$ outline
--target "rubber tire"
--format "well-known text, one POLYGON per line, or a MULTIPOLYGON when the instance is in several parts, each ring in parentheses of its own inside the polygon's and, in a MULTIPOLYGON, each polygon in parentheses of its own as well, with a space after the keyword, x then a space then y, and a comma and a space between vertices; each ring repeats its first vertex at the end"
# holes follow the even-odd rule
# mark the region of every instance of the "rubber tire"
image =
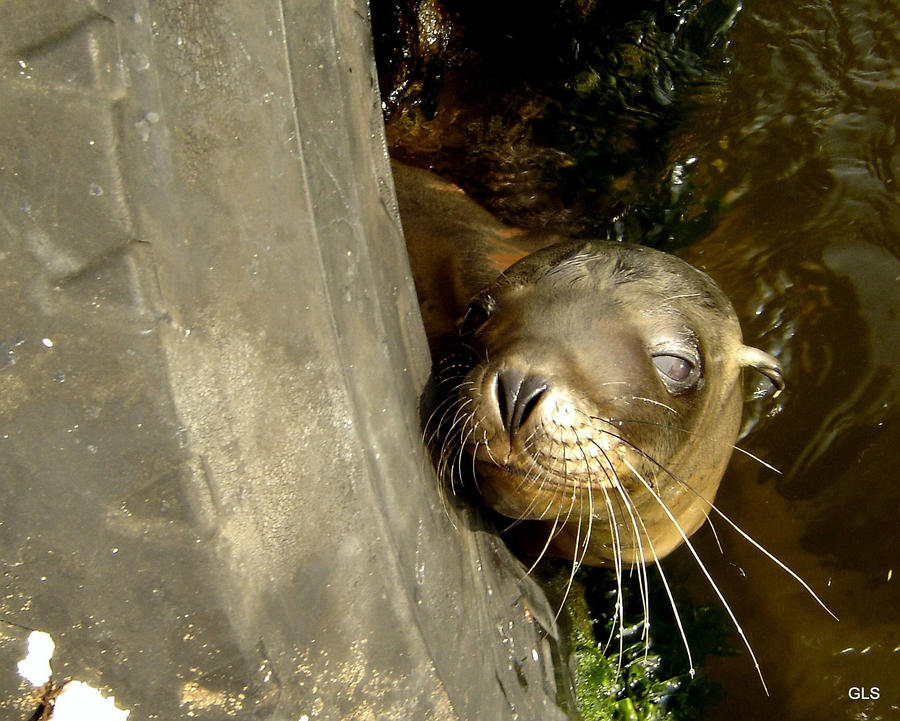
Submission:
POLYGON ((417 405, 430 365, 404 248, 385 149, 366 4, 301 0, 148 1, 39 3, 6 0, 0 30, 0 268, 0 566, 0 707, 27 719, 37 703, 15 669, 30 629, 48 631, 55 640, 54 679, 88 681, 138 719, 561 719, 556 696, 567 693, 552 613, 541 593, 476 514, 464 510, 452 524, 423 451, 417 405))

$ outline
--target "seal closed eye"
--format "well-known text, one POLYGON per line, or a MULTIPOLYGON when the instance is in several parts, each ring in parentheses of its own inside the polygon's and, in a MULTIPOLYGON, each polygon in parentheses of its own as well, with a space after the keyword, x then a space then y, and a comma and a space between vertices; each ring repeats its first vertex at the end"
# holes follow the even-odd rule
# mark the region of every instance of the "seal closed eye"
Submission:
POLYGON ((394 164, 394 174, 412 267, 429 341, 447 394, 435 413, 440 469, 474 468, 476 489, 488 507, 516 521, 517 546, 528 555, 550 553, 593 565, 657 561, 686 540, 705 521, 737 437, 742 407, 741 370, 750 365, 767 375, 779 390, 783 385, 780 364, 767 353, 743 345, 738 319, 728 299, 707 275, 674 256, 641 246, 603 241, 574 241, 507 228, 467 198, 459 189, 429 173, 394 164))

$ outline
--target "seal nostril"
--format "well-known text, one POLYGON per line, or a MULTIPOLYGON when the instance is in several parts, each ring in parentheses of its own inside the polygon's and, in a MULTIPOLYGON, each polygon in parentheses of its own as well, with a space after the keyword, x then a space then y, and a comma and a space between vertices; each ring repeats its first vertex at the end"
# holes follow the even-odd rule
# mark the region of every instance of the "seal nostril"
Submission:
POLYGON ((535 409, 546 390, 548 386, 542 379, 532 376, 526 376, 520 388, 513 420, 511 431, 516 430, 526 421, 535 409))
POLYGON ((497 373, 495 380, 496 384, 495 389, 499 415, 504 428, 509 429, 515 404, 515 399, 522 379, 522 375, 514 371, 508 369, 497 373))
POLYGON ((515 435, 537 406, 548 386, 547 382, 539 377, 530 375, 526 376, 514 370, 506 369, 497 374, 496 381, 496 392, 499 414, 504 427, 511 436, 515 435))

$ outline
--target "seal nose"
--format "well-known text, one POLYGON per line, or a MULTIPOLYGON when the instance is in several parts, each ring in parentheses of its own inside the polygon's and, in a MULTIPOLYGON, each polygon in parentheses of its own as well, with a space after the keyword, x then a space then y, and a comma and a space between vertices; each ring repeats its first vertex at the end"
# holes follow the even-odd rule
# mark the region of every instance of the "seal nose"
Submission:
POLYGON ((534 410, 548 387, 547 381, 537 376, 526 375, 511 369, 505 369, 497 373, 496 380, 496 395, 500 417, 504 427, 511 437, 515 435, 534 410))

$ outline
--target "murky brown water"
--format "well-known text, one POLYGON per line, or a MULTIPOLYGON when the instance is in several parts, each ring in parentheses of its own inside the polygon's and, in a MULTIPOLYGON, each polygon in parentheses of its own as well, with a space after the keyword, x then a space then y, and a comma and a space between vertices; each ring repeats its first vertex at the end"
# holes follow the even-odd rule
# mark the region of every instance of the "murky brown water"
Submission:
POLYGON ((713 274, 734 300, 750 340, 776 351, 786 365, 790 390, 742 443, 783 471, 780 477, 743 458, 736 459, 719 495, 719 505, 743 527, 807 579, 842 620, 836 624, 768 560, 717 523, 726 554, 720 558, 709 531, 699 540, 759 657, 772 696, 763 696, 746 654, 710 663, 711 674, 725 685, 727 699, 712 713, 711 719, 871 719, 900 717, 900 395, 900 187, 900 4, 875 0, 793 3, 770 1, 747 2, 731 34, 737 63, 723 104, 699 110, 685 127, 686 157, 696 157, 697 194, 722 202, 724 208, 714 234, 683 253, 713 274), (851 687, 879 687, 879 699, 850 699, 851 687))
MULTIPOLYGON (((735 457, 718 497, 719 506, 744 529, 805 578, 842 620, 835 622, 797 584, 722 522, 715 523, 725 553, 720 555, 708 527, 696 536, 701 553, 734 609, 758 656, 771 695, 766 697, 747 653, 707 661, 707 670, 724 688, 725 700, 710 713, 713 720, 780 719, 795 721, 900 718, 900 359, 900 2, 877 0, 814 0, 803 4, 778 0, 747 0, 729 32, 731 65, 724 86, 699 94, 694 107, 668 138, 668 167, 686 178, 678 211, 686 228, 691 218, 712 219, 713 231, 680 252, 713 275, 735 302, 749 342, 777 354, 785 364, 789 388, 776 402, 748 403, 747 437, 740 444, 783 471, 778 475, 747 458, 735 457)), ((471 134, 458 130, 459 116, 452 116, 442 129, 416 140, 422 152, 470 153, 471 134)), ((687 579, 698 595, 714 598, 687 553, 679 552, 668 562, 669 572, 687 579)), ((555 200, 542 200, 541 189, 525 198, 553 209, 555 200)), ((522 166, 535 169, 530 155, 522 166)))

